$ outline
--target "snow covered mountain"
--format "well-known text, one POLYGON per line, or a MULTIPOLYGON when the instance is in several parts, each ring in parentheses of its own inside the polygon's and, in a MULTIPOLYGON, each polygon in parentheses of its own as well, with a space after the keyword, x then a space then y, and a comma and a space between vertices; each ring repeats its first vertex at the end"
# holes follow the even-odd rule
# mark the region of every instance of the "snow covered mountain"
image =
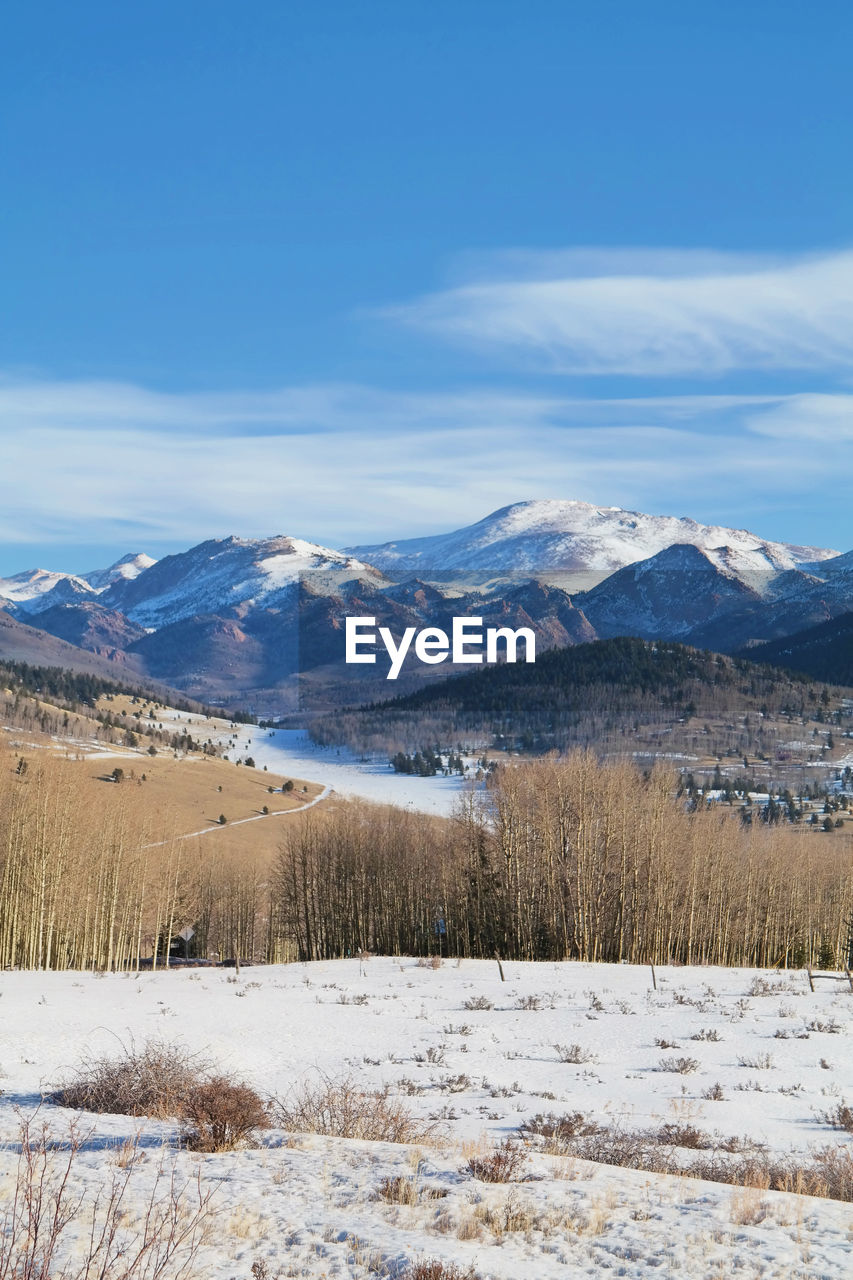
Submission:
MULTIPOLYGON (((73 593, 80 596, 92 595, 92 589, 89 583, 81 577, 76 575, 40 569, 22 571, 8 578, 0 578, 0 600, 10 603, 27 611, 37 609, 44 596, 55 590, 58 586, 63 585, 73 593)), ((59 598, 54 602, 59 603, 59 598)))
POLYGON ((648 639, 660 638, 685 639, 698 627, 705 627, 731 611, 759 604, 770 574, 753 571, 751 557, 727 548, 704 550, 691 544, 669 546, 654 556, 619 569, 591 590, 575 597, 600 639, 629 634, 648 639))
POLYGON ((428 578, 430 571, 521 571, 532 574, 553 570, 607 574, 653 556, 670 546, 688 544, 706 551, 726 547, 738 557, 741 569, 763 572, 791 569, 805 563, 819 563, 839 554, 832 550, 768 541, 747 531, 700 524, 686 517, 652 516, 615 507, 601 507, 578 501, 538 500, 515 503, 491 514, 475 524, 447 534, 348 548, 349 552, 387 572, 414 571, 428 578))
POLYGON ((130 553, 105 569, 97 569, 81 574, 75 574, 41 569, 27 570, 8 578, 0 579, 0 599, 12 605, 22 614, 36 613, 43 610, 94 598, 115 582, 134 579, 157 562, 145 553, 130 553))
POLYGON ((156 560, 144 553, 130 553, 122 558, 106 569, 96 569, 80 575, 95 591, 101 591, 119 580, 134 580, 144 571, 150 568, 155 564, 156 560))
POLYGON ((304 575, 310 575, 314 590, 339 588, 343 582, 361 581, 380 587, 388 584, 383 574, 350 555, 302 540, 282 536, 260 540, 232 537, 207 541, 185 552, 165 557, 133 578, 122 577, 112 583, 100 598, 100 603, 118 610, 140 626, 154 629, 199 615, 223 614, 244 618, 252 610, 278 608, 304 575))
POLYGON ((486 625, 532 626, 540 650, 620 635, 674 639, 724 652, 780 638, 853 610, 853 554, 766 540, 746 531, 571 501, 534 501, 514 504, 454 533, 340 551, 291 537, 214 539, 156 561, 138 552, 84 576, 38 569, 0 580, 0 600, 18 620, 91 653, 132 666, 202 699, 274 709, 298 677, 310 694, 318 689, 331 707, 372 696, 364 681, 371 668, 343 666, 343 619, 350 614, 374 616, 397 636, 407 627, 439 626, 448 631, 455 613, 484 617, 486 625))

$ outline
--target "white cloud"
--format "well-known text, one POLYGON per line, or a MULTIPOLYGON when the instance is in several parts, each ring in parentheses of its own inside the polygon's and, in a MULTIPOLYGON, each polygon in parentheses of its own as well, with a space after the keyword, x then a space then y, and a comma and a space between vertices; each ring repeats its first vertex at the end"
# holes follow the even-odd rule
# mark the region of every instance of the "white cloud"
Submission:
MULTIPOLYGON (((823 493, 838 471, 833 452, 814 446, 815 433, 844 416, 845 397, 696 396, 590 401, 487 391, 450 394, 394 394, 358 387, 287 388, 267 394, 170 395, 125 385, 60 383, 17 384, 7 380, 0 394, 0 446, 3 462, 0 538, 9 543, 107 543, 156 552, 159 543, 193 543, 232 532, 249 537, 285 532, 336 545, 432 532, 467 523, 506 503, 532 497, 566 497, 757 527, 761 511, 787 504, 792 510, 823 493), (792 426, 812 422, 812 432, 792 426)), ((842 494, 837 525, 847 525, 842 494)), ((821 541, 801 530, 799 540, 821 541)))
MULTIPOLYGON (((815 394, 811 393, 787 397, 746 418, 746 425, 750 431, 779 441, 798 442, 827 446, 850 444, 853 439, 853 394, 815 394)), ((824 452, 823 457, 833 456, 824 452)))
POLYGON ((503 255, 482 266, 487 275, 385 312, 405 324, 504 356, 508 350, 549 369, 570 374, 654 376, 714 376, 738 369, 768 370, 849 368, 853 359, 853 252, 784 260, 703 252, 602 250, 535 255, 503 255))

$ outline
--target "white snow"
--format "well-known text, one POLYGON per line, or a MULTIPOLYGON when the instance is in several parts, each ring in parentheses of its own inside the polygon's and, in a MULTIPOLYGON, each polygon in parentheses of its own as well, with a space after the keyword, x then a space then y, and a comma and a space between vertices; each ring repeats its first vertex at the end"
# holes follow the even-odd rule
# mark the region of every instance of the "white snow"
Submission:
POLYGON ((835 557, 838 552, 769 541, 747 531, 704 525, 686 517, 656 516, 578 501, 536 500, 517 503, 490 514, 474 525, 446 534, 376 545, 348 548, 353 553, 384 570, 510 569, 524 571, 562 570, 579 571, 594 569, 609 572, 650 557, 674 544, 691 544, 706 551, 728 549, 724 560, 733 558, 751 570, 782 570, 835 557))
MULTIPOLYGON (((839 1280, 853 1268, 853 1205, 654 1174, 538 1154, 529 1157, 520 1182, 492 1185, 465 1170, 471 1147, 515 1134, 520 1121, 542 1112, 580 1112, 603 1123, 619 1119, 629 1130, 669 1122, 692 1123, 710 1133, 758 1140, 778 1154, 852 1140, 823 1123, 821 1113, 853 1094, 853 995, 845 982, 824 979, 812 995, 804 974, 681 968, 651 970, 626 966, 506 963, 504 984, 493 961, 446 961, 435 970, 407 958, 372 958, 242 970, 186 970, 131 975, 13 972, 0 974, 0 1179, 14 1167, 18 1112, 32 1113, 42 1094, 76 1067, 86 1052, 106 1055, 155 1035, 198 1050, 265 1093, 283 1094, 317 1072, 350 1077, 367 1090, 388 1086, 418 1117, 437 1117, 441 1136, 417 1148, 269 1132, 258 1148, 213 1156, 166 1150, 181 1178, 199 1169, 205 1185, 217 1187, 216 1231, 197 1274, 205 1280, 250 1280, 253 1261, 266 1260, 270 1275, 361 1278, 399 1275, 407 1259, 440 1256, 497 1280, 614 1276, 701 1280, 731 1276, 839 1280), (387 1204, 375 1194, 388 1175, 416 1177, 420 1186, 447 1193, 413 1207, 387 1204), (699 1064, 688 1076, 661 1069, 662 1059, 687 1054, 699 1064), (578 1044, 589 1059, 577 1066, 561 1061, 555 1045, 578 1044), (715 1082, 722 1086, 723 1101, 702 1096, 715 1082), (465 1007, 478 998, 492 1008, 465 1007)), ((110 1146, 138 1132, 150 1158, 176 1134, 170 1124, 99 1115, 84 1117, 91 1131, 78 1175, 92 1192, 103 1182, 110 1146)), ((71 1114, 45 1103, 41 1112, 59 1136, 71 1114)), ((158 1161, 148 1158, 133 1174, 139 1197, 158 1161)))
POLYGON ((256 726, 241 726, 237 731, 237 746, 226 753, 226 758, 237 760, 250 754, 260 769, 266 765, 269 771, 322 783, 342 796, 393 804, 419 812, 446 815, 452 812, 462 793, 473 784, 458 775, 451 776, 417 777, 395 773, 383 755, 363 760, 346 748, 320 747, 313 743, 305 730, 260 729, 256 726))
POLYGON ((115 582, 122 580, 134 581, 144 570, 152 567, 158 561, 144 553, 130 553, 105 569, 98 569, 85 572, 82 576, 96 591, 102 591, 115 582))
POLYGON ((242 539, 234 537, 206 542, 172 558, 168 573, 146 581, 148 594, 137 592, 130 601, 121 600, 118 607, 140 625, 154 628, 203 614, 235 609, 241 606, 280 607, 302 576, 308 573, 317 589, 326 589, 357 579, 365 579, 376 585, 385 585, 385 578, 369 566, 344 553, 299 539, 280 536, 267 539, 242 539))
POLYGON ((75 586, 82 592, 91 592, 92 588, 88 581, 77 575, 39 569, 27 570, 7 578, 0 578, 0 598, 18 604, 24 604, 35 601, 53 589, 61 582, 66 581, 75 586))

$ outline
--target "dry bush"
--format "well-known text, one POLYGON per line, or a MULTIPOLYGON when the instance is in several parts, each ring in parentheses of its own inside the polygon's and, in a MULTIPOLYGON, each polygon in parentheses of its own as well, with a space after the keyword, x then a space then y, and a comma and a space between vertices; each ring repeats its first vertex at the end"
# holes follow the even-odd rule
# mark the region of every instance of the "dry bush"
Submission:
POLYGON ((253 1136, 257 1130, 269 1128, 270 1122, 265 1103, 253 1089, 242 1083, 232 1081, 223 1076, 215 1076, 191 1089, 185 1100, 181 1116, 187 1126, 185 1136, 187 1144, 191 1149, 203 1152, 220 1152, 232 1149, 253 1136))
POLYGON ((451 1263, 436 1259, 426 1259, 411 1263, 400 1277, 400 1280, 480 1280, 479 1274, 471 1267, 464 1269, 455 1263, 451 1263))
POLYGON ((179 1045, 152 1038, 138 1050, 132 1042, 128 1047, 123 1046, 120 1057, 92 1056, 85 1059, 78 1074, 49 1095, 50 1102, 67 1107, 91 1112, 143 1116, 161 1119, 179 1117, 183 1114, 189 1094, 206 1081, 208 1067, 200 1056, 179 1045))
POLYGON ((658 1070, 665 1072, 669 1072, 681 1074, 692 1074, 701 1067, 699 1061, 694 1058, 685 1056, 671 1056, 666 1058, 661 1059, 658 1066, 658 1070))
POLYGON ((580 1112, 574 1112, 563 1116, 558 1116, 553 1113, 539 1114, 523 1124, 519 1130, 523 1140, 541 1140, 540 1144, 548 1154, 565 1155, 569 1147, 576 1139, 593 1135, 600 1131, 600 1126, 580 1112))
POLYGON ((209 1065, 198 1055, 181 1046, 151 1039, 140 1050, 131 1045, 118 1058, 92 1057, 85 1061, 81 1073, 48 1096, 51 1102, 77 1110, 165 1119, 175 1118, 181 1121, 187 1145, 196 1150, 210 1152, 232 1149, 258 1129, 270 1127, 266 1105, 254 1090, 221 1074, 211 1075, 209 1065))
POLYGON ((91 1194, 81 1189, 75 1173, 88 1136, 72 1123, 65 1141, 57 1142, 45 1126, 37 1127, 32 1117, 21 1121, 18 1163, 0 1219, 0 1280, 175 1280, 189 1272, 204 1241, 213 1191, 204 1189, 199 1178, 181 1184, 174 1169, 159 1167, 148 1192, 130 1208, 128 1192, 138 1162, 134 1158, 105 1170, 102 1182, 91 1194))
POLYGON ((709 1135, 692 1124, 687 1123, 669 1122, 662 1125, 653 1135, 656 1141, 662 1145, 668 1145, 691 1149, 706 1149, 714 1145, 709 1135))
POLYGON ((388 1088, 377 1091, 366 1091, 349 1077, 335 1078, 320 1075, 316 1081, 307 1080, 294 1087, 284 1099, 272 1099, 271 1116, 277 1126, 289 1131, 314 1133, 333 1137, 399 1143, 417 1143, 429 1141, 436 1134, 436 1124, 416 1118, 399 1099, 392 1097, 388 1088))
POLYGON ((780 1157, 760 1150, 744 1150, 744 1140, 712 1138, 690 1125, 666 1124, 653 1131, 633 1131, 614 1126, 597 1126, 577 1112, 561 1119, 553 1116, 538 1116, 521 1127, 520 1134, 526 1140, 539 1140, 540 1148, 550 1154, 566 1156, 648 1172, 678 1174, 731 1185, 789 1192, 853 1203, 853 1150, 848 1146, 827 1146, 805 1157, 794 1153, 780 1157), (682 1150, 710 1147, 715 1148, 702 1156, 687 1157, 682 1150))
POLYGON ((751 1069, 771 1070, 774 1066, 774 1061, 771 1053, 762 1053, 754 1056, 738 1056, 737 1061, 739 1066, 751 1069))
POLYGON ((836 1034, 840 1033, 842 1029, 841 1025, 832 1017, 827 1021, 817 1018, 813 1018, 806 1023, 806 1030, 817 1033, 836 1034))
POLYGON ((508 1138, 487 1154, 471 1156, 465 1165, 465 1172, 481 1181, 493 1183, 504 1183, 512 1181, 520 1174, 527 1157, 523 1148, 508 1138))
POLYGON ((833 1127, 853 1134, 853 1107, 845 1103, 841 1102, 821 1116, 822 1120, 833 1127))
POLYGON ((559 1061, 566 1064, 579 1065, 597 1061, 596 1055, 591 1051, 583 1048, 580 1044, 574 1043, 568 1045, 555 1044, 553 1048, 557 1054, 559 1061))
POLYGON ((484 995, 480 995, 470 997, 463 1002, 463 1009, 471 1011, 485 1011, 493 1009, 493 1002, 484 995))

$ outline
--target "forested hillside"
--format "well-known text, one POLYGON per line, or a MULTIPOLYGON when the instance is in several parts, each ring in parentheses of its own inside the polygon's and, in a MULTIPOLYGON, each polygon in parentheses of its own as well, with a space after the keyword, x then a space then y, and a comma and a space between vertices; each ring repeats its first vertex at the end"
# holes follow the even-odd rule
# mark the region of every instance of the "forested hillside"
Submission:
POLYGON ((683 739, 690 723, 710 741, 703 744, 705 752, 764 753, 773 747, 771 722, 830 721, 841 696, 801 675, 675 644, 618 638, 544 653, 532 664, 502 664, 448 680, 402 697, 317 721, 311 730, 317 742, 346 744, 360 750, 411 750, 435 744, 450 745, 462 740, 491 740, 494 745, 534 752, 623 741, 644 730, 647 736, 671 735, 674 742, 683 739))
POLYGON ((853 685, 853 611, 785 638, 757 646, 743 653, 751 660, 794 669, 818 680, 830 680, 847 685, 853 685))

